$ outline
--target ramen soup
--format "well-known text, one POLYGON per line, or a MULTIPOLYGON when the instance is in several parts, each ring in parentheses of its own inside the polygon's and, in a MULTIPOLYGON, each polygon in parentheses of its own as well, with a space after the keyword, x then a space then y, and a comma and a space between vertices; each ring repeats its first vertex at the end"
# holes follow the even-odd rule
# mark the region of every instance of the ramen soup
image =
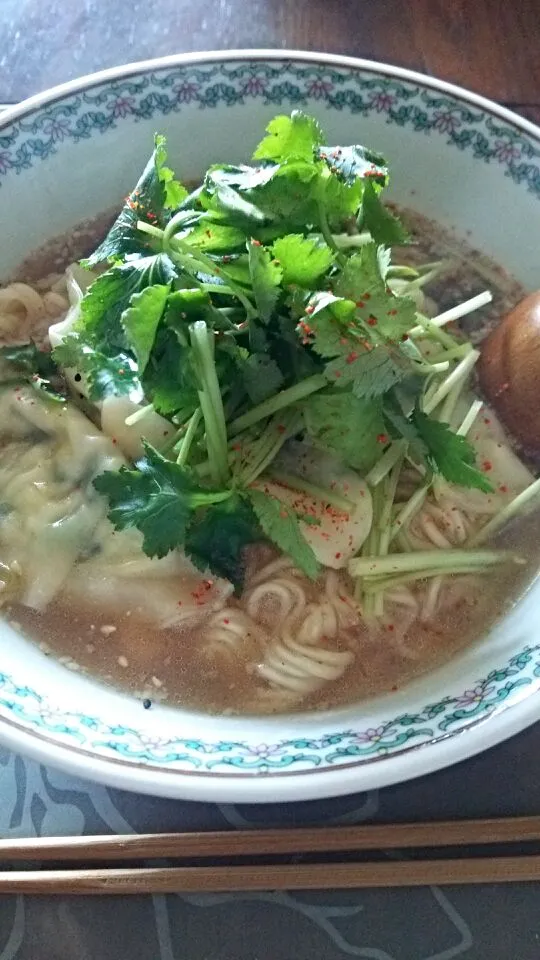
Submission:
POLYGON ((157 698, 207 711, 265 713, 324 708, 391 691, 449 657, 487 630, 531 580, 537 565, 539 483, 530 469, 537 451, 505 431, 527 378, 501 366, 501 351, 513 358, 513 330, 522 337, 537 305, 534 299, 515 311, 525 292, 500 269, 417 215, 384 207, 381 197, 388 175, 384 159, 361 146, 328 147, 315 120, 298 112, 272 120, 250 166, 214 165, 197 188, 187 191, 167 166, 164 138, 157 137, 152 157, 116 220, 104 216, 34 254, 0 293, 0 602, 3 616, 67 667, 131 689, 147 708, 157 698))

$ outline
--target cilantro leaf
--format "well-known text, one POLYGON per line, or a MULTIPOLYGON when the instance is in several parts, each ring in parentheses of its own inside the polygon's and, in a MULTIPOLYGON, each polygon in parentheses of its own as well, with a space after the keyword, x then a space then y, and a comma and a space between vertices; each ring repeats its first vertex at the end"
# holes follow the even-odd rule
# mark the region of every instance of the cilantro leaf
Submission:
POLYGON ((316 151, 317 156, 325 162, 332 173, 336 174, 349 184, 353 184, 357 179, 364 179, 374 183, 379 189, 387 185, 388 179, 388 170, 384 156, 359 145, 351 145, 349 146, 329 146, 319 147, 316 151))
POLYGON ((97 402, 108 396, 130 396, 138 401, 144 397, 139 379, 137 364, 128 354, 122 352, 114 355, 105 354, 95 349, 80 336, 76 334, 70 334, 53 351, 54 360, 62 369, 73 368, 86 379, 89 399, 97 402))
POLYGON ((334 261, 334 255, 332 251, 326 244, 316 240, 312 240, 298 234, 289 234, 275 241, 272 248, 273 254, 281 265, 284 284, 295 284, 310 289, 316 286, 322 275, 325 274, 334 261))
POLYGON ((380 457, 385 436, 381 399, 356 398, 350 391, 320 391, 309 397, 303 404, 305 425, 309 434, 317 446, 333 451, 348 465, 361 471, 368 471, 380 457))
POLYGON ((226 184, 221 184, 215 191, 208 206, 209 216, 213 219, 222 219, 249 232, 253 227, 267 222, 267 215, 254 204, 248 200, 232 187, 226 184))
POLYGON ((409 240, 409 235, 399 219, 393 215, 389 209, 383 205, 372 182, 365 183, 360 214, 362 228, 368 230, 375 242, 389 246, 404 244, 409 240))
POLYGON ((280 294, 280 285, 282 278, 282 268, 272 258, 268 250, 257 241, 252 240, 248 245, 248 258, 251 281, 256 304, 261 321, 266 324, 271 318, 280 294))
POLYGON ((3 359, 10 364, 16 374, 29 383, 36 389, 47 393, 51 399, 65 401, 65 397, 58 392, 61 388, 57 366, 50 352, 40 349, 32 341, 26 344, 0 347, 0 360, 3 359))
POLYGON ((253 155, 254 159, 283 161, 300 159, 305 160, 314 160, 314 149, 323 143, 323 135, 320 127, 316 120, 296 109, 290 116, 278 115, 271 120, 266 129, 267 135, 258 146, 253 155))
POLYGON ((135 354, 139 369, 142 373, 147 365, 155 338, 158 326, 164 311, 170 289, 170 285, 155 284, 138 293, 133 294, 130 300, 128 308, 122 313, 121 320, 129 346, 135 354))
POLYGON ((103 241, 84 264, 92 267, 114 258, 124 257, 128 254, 148 254, 152 249, 152 238, 137 229, 137 221, 156 224, 161 218, 165 209, 174 209, 187 195, 185 188, 174 179, 174 174, 165 164, 166 158, 165 137, 156 135, 154 151, 134 189, 126 199, 122 210, 103 241))
POLYGON ((183 240, 199 250, 220 253, 227 253, 245 246, 245 232, 234 226, 223 223, 201 220, 182 236, 183 240))
MULTIPOLYGON (((155 135, 155 146, 153 158, 154 164, 154 171, 162 188, 160 198, 162 208, 169 210, 176 210, 189 195, 187 190, 180 182, 175 179, 174 171, 166 165, 167 158, 166 141, 166 137, 162 135, 155 135)), ((160 211, 155 209, 153 212, 157 215, 160 211)))
POLYGON ((310 344, 319 356, 330 357, 337 356, 342 352, 343 346, 342 342, 349 332, 349 326, 355 313, 355 302, 325 291, 316 293, 310 298, 305 309, 306 318, 299 321, 296 329, 298 334, 305 345, 310 344))
POLYGON ((400 340, 415 323, 416 309, 414 301, 407 297, 398 297, 389 292, 381 273, 381 255, 376 243, 369 243, 362 247, 361 251, 348 259, 336 283, 335 288, 337 294, 355 302, 357 308, 356 317, 367 333, 372 329, 374 333, 391 341, 400 340))
POLYGON ((323 205, 330 229, 339 232, 343 229, 345 222, 357 216, 363 192, 362 182, 357 180, 350 184, 336 176, 329 176, 325 178, 319 178, 316 194, 323 205))
POLYGON ((247 358, 239 363, 246 391, 252 403, 257 404, 276 393, 283 386, 284 378, 275 360, 266 354, 258 353, 251 353, 247 358))
POLYGON ((218 502, 230 496, 230 491, 214 492, 202 488, 188 470, 162 457, 153 447, 145 443, 146 458, 138 463, 138 469, 123 467, 118 471, 108 471, 96 477, 93 483, 98 492, 108 497, 109 503, 108 517, 117 531, 135 526, 143 535, 143 550, 149 556, 162 557, 184 543, 188 524, 192 512, 201 506, 218 502))
POLYGON ((186 420, 199 405, 196 380, 190 361, 190 352, 187 342, 182 343, 175 330, 167 327, 160 327, 157 332, 150 358, 143 375, 143 384, 145 396, 149 398, 157 411, 166 416, 181 412, 186 420))
POLYGON ((163 322, 175 331, 182 344, 188 344, 188 325, 196 320, 204 319, 217 329, 220 329, 221 322, 221 315, 213 306, 210 296, 206 291, 200 288, 181 288, 169 294, 163 317, 163 322))
POLYGON ((397 349, 381 344, 369 349, 360 345, 347 354, 343 353, 326 365, 325 373, 330 382, 340 387, 351 385, 353 394, 358 397, 370 398, 384 394, 409 373, 410 366, 407 360, 397 349))
POLYGON ((295 513, 287 506, 274 497, 256 489, 249 489, 248 494, 255 513, 266 536, 291 558, 296 565, 312 579, 317 577, 319 570, 319 565, 312 549, 303 536, 295 513))
POLYGON ((447 424, 431 418, 417 408, 413 415, 413 421, 421 438, 427 447, 427 453, 426 457, 429 464, 451 482, 467 487, 475 488, 485 492, 493 492, 493 486, 485 475, 475 466, 476 457, 474 448, 467 439, 454 433, 447 424))
POLYGON ((0 356, 15 367, 22 373, 30 375, 36 373, 40 376, 45 377, 53 376, 57 372, 55 364, 51 353, 38 348, 34 342, 10 346, 4 346, 0 348, 0 356))
POLYGON ((157 256, 129 259, 124 264, 115 266, 99 276, 90 284, 81 302, 81 316, 77 324, 77 329, 84 332, 87 339, 92 341, 97 349, 106 350, 112 348, 127 349, 127 338, 121 322, 122 313, 128 308, 132 295, 154 284, 169 284, 176 275, 174 266, 166 255, 161 254, 157 256))
POLYGON ((229 500, 197 512, 193 517, 188 527, 185 544, 185 549, 194 564, 203 571, 209 568, 215 574, 232 582, 237 592, 242 588, 245 576, 245 547, 262 539, 262 533, 256 517, 249 502, 234 494, 229 500))

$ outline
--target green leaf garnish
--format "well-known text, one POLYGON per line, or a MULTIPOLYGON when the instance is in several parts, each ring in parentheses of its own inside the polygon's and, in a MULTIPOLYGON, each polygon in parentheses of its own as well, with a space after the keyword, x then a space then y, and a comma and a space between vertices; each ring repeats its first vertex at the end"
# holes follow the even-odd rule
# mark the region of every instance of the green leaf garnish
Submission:
POLYGON ((476 457, 474 448, 467 439, 454 433, 447 424, 433 419, 418 409, 414 411, 413 420, 419 434, 427 449, 427 459, 434 469, 439 472, 449 481, 467 487, 475 488, 488 493, 493 491, 493 486, 485 475, 476 466, 476 457))
POLYGON ((294 284, 310 289, 316 287, 320 279, 334 262, 334 253, 327 245, 319 241, 306 238, 298 234, 289 234, 275 241, 272 248, 274 257, 278 260, 281 267, 283 284, 294 284))
POLYGON ((301 160, 313 160, 315 148, 323 143, 323 135, 320 127, 316 120, 296 109, 290 116, 282 115, 276 117, 267 125, 267 135, 258 146, 252 157, 257 160, 272 160, 276 161, 301 160))
POLYGON ((305 572, 308 577, 315 580, 319 571, 319 565, 311 547, 307 542, 302 534, 296 514, 287 506, 274 497, 259 490, 251 489, 249 495, 252 506, 262 528, 267 537, 292 559, 295 565, 305 572))

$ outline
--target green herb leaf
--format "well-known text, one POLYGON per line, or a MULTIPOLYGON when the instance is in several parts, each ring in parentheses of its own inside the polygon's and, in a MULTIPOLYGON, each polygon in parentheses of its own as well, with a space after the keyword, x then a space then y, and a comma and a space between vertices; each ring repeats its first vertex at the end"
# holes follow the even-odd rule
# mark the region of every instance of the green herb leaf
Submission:
POLYGON ((300 568, 310 579, 315 579, 319 572, 319 565, 312 549, 303 536, 295 513, 287 506, 274 497, 259 490, 250 489, 248 493, 253 508, 265 535, 293 560, 294 564, 300 568))
POLYGON ((409 238, 408 233, 397 217, 393 215, 389 209, 383 205, 377 193, 373 183, 370 181, 365 184, 362 200, 361 213, 361 228, 368 230, 376 244, 383 244, 387 246, 398 245, 408 242, 409 238))
POLYGON ((282 271, 284 284, 295 284, 310 289, 315 287, 322 276, 334 262, 334 255, 332 251, 326 244, 316 240, 312 240, 298 234, 290 234, 275 241, 272 249, 274 257, 279 261, 282 271))
POLYGON ((350 391, 339 391, 331 390, 314 394, 305 401, 303 407, 306 427, 315 444, 320 447, 334 452, 348 465, 363 472, 368 471, 380 457, 384 446, 386 434, 382 411, 381 399, 356 398, 350 391))
POLYGON ((87 382, 89 399, 97 402, 108 396, 129 396, 138 402, 144 398, 138 374, 138 367, 132 357, 123 352, 113 355, 105 354, 96 350, 79 335, 70 333, 53 351, 55 362, 63 369, 73 369, 84 376, 87 382))
POLYGON ((299 320, 296 330, 304 345, 310 344, 321 357, 333 357, 339 355, 343 349, 342 341, 349 335, 349 326, 354 316, 356 307, 354 302, 325 291, 316 293, 310 298, 305 309, 306 319, 299 320))
POLYGON ((295 160, 299 159, 313 161, 315 148, 323 143, 323 135, 320 127, 316 120, 300 111, 295 109, 290 116, 280 115, 273 118, 266 128, 267 135, 258 146, 253 155, 253 159, 282 161, 295 160))
POLYGON ((493 486, 485 475, 475 466, 476 457, 474 448, 467 439, 454 433, 447 424, 431 418, 417 408, 413 415, 413 421, 421 438, 427 447, 427 459, 433 469, 439 472, 449 481, 467 487, 475 488, 487 493, 493 491, 493 486))
POLYGON ((140 372, 144 372, 147 365, 156 335, 158 326, 162 317, 170 290, 170 285, 155 284, 139 293, 135 293, 130 299, 129 306, 121 315, 121 321, 127 338, 128 344, 135 354, 140 372))
POLYGON ((119 215, 104 240, 87 260, 82 262, 87 266, 92 267, 111 259, 123 257, 129 254, 147 255, 153 248, 152 238, 137 229, 137 222, 141 221, 155 225, 163 218, 164 209, 174 209, 188 195, 183 186, 174 179, 174 174, 165 164, 166 160, 165 137, 156 135, 154 151, 134 189, 127 198, 119 215))
POLYGON ((197 568, 203 571, 209 568, 215 575, 223 577, 232 582, 237 593, 243 586, 245 575, 245 549, 249 544, 262 540, 262 533, 256 517, 249 502, 237 495, 233 495, 228 501, 197 512, 189 524, 185 544, 185 550, 197 568))
POLYGON ((369 243, 362 247, 359 253, 348 259, 336 283, 336 293, 355 302, 357 308, 356 317, 369 335, 370 329, 377 335, 391 341, 400 340, 415 323, 416 309, 414 301, 407 297, 396 297, 387 288, 381 272, 381 253, 375 243, 369 243))
POLYGON ((140 462, 137 469, 122 468, 118 471, 108 471, 98 476, 94 481, 95 489, 109 499, 109 518, 117 531, 135 526, 143 535, 143 550, 149 556, 163 557, 170 551, 184 544, 187 526, 192 512, 199 507, 221 501, 229 496, 229 492, 212 492, 201 487, 188 470, 162 457, 153 447, 145 443, 146 458, 140 462))
POLYGON ((276 362, 266 354, 253 353, 239 363, 245 388, 252 403, 256 405, 279 391, 284 383, 284 378, 276 362))
POLYGON ((278 299, 280 295, 280 285, 282 278, 282 268, 272 258, 269 252, 257 241, 252 240, 248 244, 248 254, 249 268, 253 292, 260 319, 265 324, 269 322, 271 318, 278 299))
POLYGON ((347 184, 353 184, 358 178, 377 184, 378 190, 387 185, 388 177, 388 168, 383 155, 359 145, 351 145, 349 146, 329 146, 319 147, 316 151, 317 156, 324 161, 333 174, 338 174, 347 184))
POLYGON ((222 223, 202 220, 182 236, 183 240, 198 250, 205 252, 226 253, 243 247, 245 243, 245 233, 237 227, 222 223))
POLYGON ((178 415, 181 421, 188 418, 199 405, 196 379, 191 364, 191 352, 186 340, 182 342, 175 330, 162 326, 158 330, 149 361, 144 373, 143 384, 145 396, 152 402, 156 410, 165 416, 178 415))
POLYGON ((132 296, 148 287, 158 284, 168 285, 176 275, 175 267, 166 255, 161 254, 154 257, 128 259, 125 264, 115 266, 95 279, 88 288, 81 302, 81 316, 77 324, 77 329, 84 332, 85 339, 92 342, 98 350, 107 350, 112 348, 127 349, 128 343, 121 319, 124 311, 128 308, 132 296))
POLYGON ((43 391, 52 399, 65 402, 65 397, 62 393, 62 388, 56 364, 51 353, 40 349, 32 342, 21 345, 0 347, 0 358, 8 362, 13 369, 13 373, 30 383, 36 390, 43 391))
MULTIPOLYGON (((166 138, 162 135, 155 135, 154 164, 154 169, 162 188, 160 196, 161 207, 170 210, 176 210, 189 195, 187 190, 180 182, 175 179, 174 171, 166 165, 167 158, 166 143, 166 138)), ((161 210, 152 211, 157 215, 161 210)))
POLYGON ((325 369, 325 373, 331 383, 341 388, 351 385, 354 396, 368 398, 383 395, 410 372, 410 365, 407 359, 396 349, 383 344, 367 349, 359 344, 356 349, 352 348, 348 354, 343 354, 328 363, 325 369))

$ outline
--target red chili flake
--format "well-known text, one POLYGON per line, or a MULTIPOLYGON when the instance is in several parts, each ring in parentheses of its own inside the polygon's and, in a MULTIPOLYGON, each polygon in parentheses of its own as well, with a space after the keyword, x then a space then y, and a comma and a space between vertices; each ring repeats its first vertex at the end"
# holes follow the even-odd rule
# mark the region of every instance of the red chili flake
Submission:
POLYGON ((262 246, 262 242, 255 239, 252 239, 251 242, 253 246, 258 246, 258 247, 262 246))
POLYGON ((377 318, 372 315, 370 315, 367 321, 367 322, 370 326, 374 326, 378 323, 377 318))
POLYGON ((286 428, 283 424, 278 424, 277 427, 278 432, 281 434, 282 434, 285 432, 286 428))
POLYGON ((223 619, 223 623, 227 625, 230 623, 230 619, 225 617, 223 619))
POLYGON ((352 364, 358 357, 359 356, 357 352, 353 351, 346 357, 346 363, 348 364, 352 364))
POLYGON ((348 341, 347 338, 343 337, 339 340, 340 345, 347 345, 348 341))
POLYGON ((399 688, 398 687, 397 685, 393 685, 391 688, 392 693, 393 692, 397 692, 399 688))
POLYGON ((113 437, 112 439, 111 437, 113 445, 116 445, 118 441, 117 442, 117 438, 113 437))
POLYGON ((394 316, 398 313, 397 309, 393 309, 387 312, 389 316, 394 316))
POLYGON ((504 484, 501 484, 499 488, 500 492, 505 493, 509 492, 508 491, 508 486, 504 484))
POLYGON ((394 625, 392 624, 388 624, 387 629, 389 632, 393 632, 394 630, 394 625))
POLYGON ((487 459, 483 461, 482 467, 484 471, 489 472, 492 468, 492 462, 487 459))
POLYGON ((335 378, 339 379, 341 376, 341 371, 337 370, 335 372, 335 378))
POLYGON ((404 333, 401 337, 401 342, 405 342, 409 339, 409 335, 406 333, 404 333))
POLYGON ((490 418, 484 416, 483 421, 486 425, 489 425, 491 422, 490 418))
POLYGON ((369 292, 365 292, 362 297, 363 300, 368 301, 370 298, 371 300, 371 295, 369 292))
POLYGON ((184 605, 183 604, 183 602, 182 601, 178 601, 177 605, 180 606, 184 605))
POLYGON ((284 510, 280 510, 280 514, 279 514, 282 519, 287 519, 287 511, 283 509, 284 510))
POLYGON ((341 552, 337 552, 335 555, 335 559, 339 560, 341 557, 341 552))
POLYGON ((381 444, 386 444, 389 442, 389 438, 387 434, 382 433, 378 435, 377 434, 376 441, 381 444))
POLYGON ((365 302, 361 300, 356 302, 356 306, 357 308, 361 308, 365 307, 365 302))

